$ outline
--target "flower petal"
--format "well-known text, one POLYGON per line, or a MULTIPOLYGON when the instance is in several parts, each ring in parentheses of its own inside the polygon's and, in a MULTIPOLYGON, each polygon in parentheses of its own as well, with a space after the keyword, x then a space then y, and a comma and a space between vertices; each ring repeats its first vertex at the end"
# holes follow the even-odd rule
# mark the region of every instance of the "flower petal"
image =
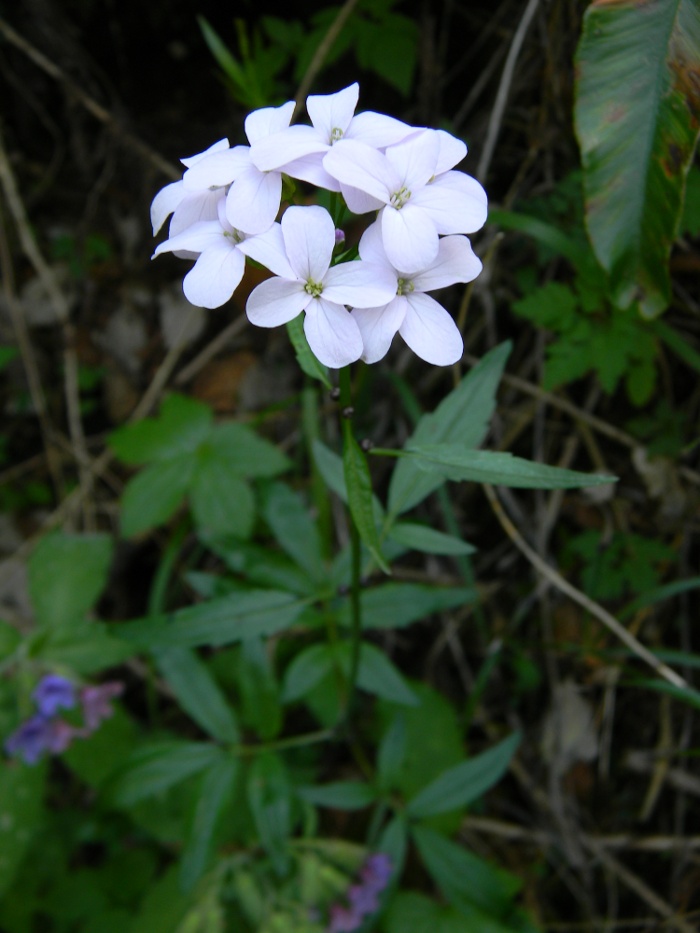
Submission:
POLYGON ((387 256, 382 242, 381 223, 377 221, 370 225, 364 232, 360 240, 358 249, 360 257, 363 261, 371 262, 394 269, 387 256))
POLYGON ((231 183, 250 164, 249 147, 243 146, 237 146, 226 151, 216 152, 198 161, 183 174, 183 186, 189 191, 197 191, 214 187, 223 187, 231 183))
POLYGON ((200 254, 205 250, 225 241, 224 233, 218 221, 206 221, 197 223, 187 228, 179 234, 170 238, 157 246, 154 252, 154 257, 163 253, 183 250, 195 254, 200 254))
POLYGON ((329 269, 323 281, 323 298, 334 303, 356 307, 375 307, 389 302, 396 295, 397 285, 396 275, 390 268, 359 260, 339 264, 329 269))
POLYGON ((439 152, 437 164, 435 170, 435 176, 441 174, 451 169, 465 158, 467 151, 467 146, 462 140, 457 138, 443 130, 435 130, 439 143, 439 152))
POLYGON ((392 117, 370 111, 366 111, 357 115, 353 118, 344 138, 363 142, 374 148, 384 148, 399 142, 414 132, 414 128, 392 117))
POLYGON ((471 233, 481 228, 485 222, 487 215, 487 196, 482 186, 471 176, 459 171, 449 171, 437 177, 423 189, 417 192, 411 202, 423 209, 432 219, 439 234, 471 233))
POLYGON ((429 267, 419 273, 412 276, 414 286, 417 291, 425 292, 446 287, 458 282, 463 283, 470 282, 478 276, 482 269, 482 263, 474 253, 466 236, 451 235, 440 239, 437 258, 429 267))
POLYGON ((189 168, 193 166, 198 161, 215 152, 222 151, 229 148, 229 141, 226 137, 212 144, 212 145, 202 152, 180 160, 182 164, 189 168))
POLYGON ((196 223, 207 221, 213 221, 218 220, 218 206, 225 196, 224 189, 216 189, 211 191, 207 190, 188 194, 175 209, 169 227, 169 237, 174 237, 196 223))
POLYGON ((300 125, 294 125, 282 131, 263 138, 255 143, 251 148, 251 160, 261 171, 280 170, 286 171, 286 164, 314 153, 322 153, 328 150, 328 145, 321 137, 317 130, 312 127, 300 125))
POLYGON ((311 281, 321 284, 329 268, 335 243, 335 228, 330 214, 322 206, 311 206, 291 206, 284 213, 281 223, 287 257, 297 277, 305 282, 311 281))
POLYGON ((327 147, 323 151, 317 152, 284 164, 281 169, 284 173, 292 178, 299 179, 329 191, 341 192, 340 183, 329 174, 323 167, 323 160, 327 147))
POLYGON ((323 160, 324 168, 343 185, 347 185, 360 190, 384 203, 388 203, 393 192, 401 186, 401 180, 384 155, 364 143, 353 140, 345 140, 330 149, 323 160))
POLYGON ((246 313, 250 321, 257 326, 266 327, 274 327, 286 323, 296 317, 313 299, 306 293, 301 282, 276 277, 264 281, 251 292, 246 305, 246 313))
POLYGON ((361 358, 368 363, 373 363, 383 358, 388 351, 394 336, 403 322, 407 308, 406 298, 402 296, 396 296, 393 300, 383 307, 364 308, 355 308, 352 312, 352 316, 356 321, 361 332, 364 348, 361 358))
POLYGON ((304 329, 310 348, 321 363, 332 368, 341 368, 359 359, 363 350, 362 338, 357 324, 350 313, 341 305, 320 298, 312 300, 306 310, 304 329))
POLYGON ((288 261, 280 224, 275 222, 270 229, 261 234, 244 239, 239 245, 239 249, 246 255, 260 263, 276 275, 292 280, 297 278, 288 261))
POLYGON ((440 149, 440 145, 437 135, 434 131, 428 130, 416 134, 401 143, 387 149, 385 155, 397 175, 401 180, 401 187, 406 186, 412 193, 426 185, 430 179, 434 176, 440 149))
POLYGON ((331 144, 334 132, 342 137, 350 125, 359 97, 359 83, 355 83, 336 93, 328 95, 313 95, 308 97, 306 103, 307 111, 312 123, 324 142, 331 144))
POLYGON ((289 126, 295 109, 295 101, 290 101, 278 107, 272 107, 262 108, 252 112, 246 117, 244 124, 246 135, 251 145, 265 137, 281 131, 289 126))
POLYGON ((376 198, 367 193, 356 188, 339 183, 345 201, 349 209, 352 213, 359 214, 380 210, 384 205, 385 201, 376 198))
POLYGON ((408 306, 404 320, 399 329, 400 334, 411 349, 425 361, 434 365, 451 365, 461 358, 463 351, 463 342, 461 334, 451 316, 441 305, 428 295, 415 292, 406 296, 408 306))
POLYGON ((204 250, 192 269, 185 277, 183 283, 183 290, 186 297, 193 305, 206 308, 217 308, 227 302, 242 279, 245 263, 245 257, 228 238, 222 237, 219 243, 204 250))
POLYGON ((167 185, 156 194, 151 205, 150 213, 153 231, 154 237, 161 228, 165 220, 178 206, 185 196, 185 193, 182 181, 178 181, 167 185))
POLYGON ((383 245, 389 260, 396 269, 411 273, 424 269, 434 261, 438 252, 438 234, 434 224, 425 210, 414 206, 412 201, 399 210, 388 206, 383 209, 380 215, 383 245))
POLYGON ((229 190, 226 203, 226 215, 232 226, 238 230, 251 234, 261 233, 270 228, 276 217, 280 207, 282 186, 281 175, 276 172, 262 173, 251 164, 237 179, 229 190))

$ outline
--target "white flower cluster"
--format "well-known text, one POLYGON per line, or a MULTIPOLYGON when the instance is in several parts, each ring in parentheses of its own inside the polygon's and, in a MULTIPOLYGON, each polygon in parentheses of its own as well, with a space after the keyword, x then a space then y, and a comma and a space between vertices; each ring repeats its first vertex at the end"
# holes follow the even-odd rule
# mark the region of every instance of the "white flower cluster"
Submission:
POLYGON ((157 247, 154 256, 168 251, 197 261, 182 282, 185 295, 193 305, 215 309, 229 300, 242 278, 247 256, 274 273, 251 292, 245 311, 251 322, 262 327, 278 326, 305 312, 304 330, 311 349, 323 364, 337 369, 360 358, 372 363, 384 357, 397 330, 417 355, 436 366, 455 363, 463 353, 462 337, 449 313, 426 292, 475 279, 482 267, 465 235, 480 229, 487 216, 487 196, 478 181, 453 168, 467 155, 464 143, 444 131, 413 127, 374 111, 354 115, 360 88, 356 83, 334 95, 310 96, 306 103, 312 126, 290 125, 295 103, 253 111, 244 122, 249 146, 231 146, 224 138, 202 153, 182 160, 186 170, 181 181, 169 184, 156 195, 150 211, 155 235, 170 214, 169 238, 157 247), (332 264, 334 249, 341 236, 328 212, 320 206, 289 206, 278 223, 283 174, 341 194, 349 210, 356 214, 371 213, 376 217, 359 240, 359 259, 332 264))

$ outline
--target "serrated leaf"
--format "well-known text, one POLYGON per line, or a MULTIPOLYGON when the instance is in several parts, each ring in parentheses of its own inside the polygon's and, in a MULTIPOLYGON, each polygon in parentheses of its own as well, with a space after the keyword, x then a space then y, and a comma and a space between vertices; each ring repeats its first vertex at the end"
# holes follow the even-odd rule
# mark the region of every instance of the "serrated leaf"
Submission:
POLYGON ((492 866, 472 853, 436 832, 423 826, 414 826, 411 832, 421 857, 428 871, 446 898, 456 906, 473 906, 497 918, 505 917, 512 908, 512 900, 522 884, 518 878, 492 866))
POLYGON ((513 310, 518 314, 526 318, 539 326, 557 332, 565 331, 574 324, 579 305, 578 296, 567 286, 557 282, 549 282, 522 298, 512 303, 513 310))
POLYGON ((253 760, 248 775, 247 796, 261 843, 271 857, 276 871, 280 875, 285 873, 289 859, 287 845, 291 830, 291 788, 284 764, 278 755, 267 752, 259 755, 253 760))
POLYGON ((344 431, 343 448, 343 458, 344 474, 348 497, 348 505, 351 515, 361 539, 378 565, 385 573, 390 574, 390 569, 381 553, 381 545, 374 515, 372 487, 370 474, 366 456, 355 439, 349 424, 344 431))
POLYGON ((113 543, 110 537, 104 534, 86 534, 74 535, 57 532, 47 536, 37 545, 28 562, 29 592, 39 625, 49 628, 60 628, 66 626, 82 624, 86 613, 93 607, 106 583, 113 550, 113 543))
POLYGON ((236 743, 239 739, 239 732, 232 709, 226 700, 219 686, 202 660, 191 651, 185 648, 170 648, 156 654, 156 662, 158 667, 183 710, 213 738, 224 743, 236 743))
POLYGON ((557 489, 587 487, 615 482, 617 478, 598 474, 587 474, 537 463, 514 456, 509 453, 466 449, 454 444, 412 445, 409 452, 416 456, 416 466, 427 471, 437 471, 447 478, 456 481, 469 481, 522 488, 557 489))
POLYGON ((467 542, 424 525, 402 522, 392 526, 388 536, 393 540, 408 548, 432 554, 447 555, 467 555, 475 552, 476 548, 467 542))
MULTIPOLYGON (((363 589, 360 594, 363 629, 382 628, 400 628, 425 618, 434 613, 456 607, 473 604, 477 598, 476 590, 460 587, 439 587, 419 584, 386 582, 379 586, 363 589)), ((338 623, 350 626, 350 611, 346 600, 338 615, 338 623)))
POLYGON ((289 627, 307 605, 307 601, 288 593, 269 590, 252 590, 232 594, 174 612, 166 619, 140 620, 119 626, 121 637, 147 649, 156 650, 173 647, 193 647, 204 645, 213 647, 236 642, 248 637, 272 635, 289 627))
POLYGON ((697 142, 700 89, 696 78, 700 64, 700 8, 695 0, 596 0, 587 9, 576 61, 577 85, 575 120, 584 170, 587 227, 598 259, 611 275, 617 304, 626 308, 637 297, 645 316, 654 317, 663 311, 670 301, 668 259, 681 214, 685 178, 697 142))
MULTIPOLYGON (((510 343, 504 343, 488 353, 441 403, 432 414, 423 415, 406 446, 451 442, 462 444, 466 447, 477 447, 484 440, 495 405, 495 395, 510 348, 510 343)), ((389 490, 388 507, 390 516, 394 517, 414 507, 445 481, 441 477, 425 475, 409 457, 399 459, 392 475, 389 490)))
POLYGON ((252 490, 247 482, 233 473, 225 460, 210 450, 203 450, 199 453, 189 489, 189 498, 194 519, 199 531, 203 534, 218 537, 229 535, 244 539, 251 536, 255 518, 255 501, 252 490))
POLYGON ((333 669, 333 660, 329 645, 324 643, 309 646, 297 654, 285 672, 283 687, 283 700, 288 703, 296 701, 314 689, 318 684, 333 669))
POLYGON ((138 422, 121 427, 109 436, 109 445, 118 458, 127 463, 136 465, 149 463, 155 460, 170 459, 195 450, 208 436, 213 423, 211 408, 201 402, 181 395, 173 394, 163 402, 158 417, 144 419, 138 422))
POLYGON ((359 810, 371 805, 376 800, 376 791, 368 784, 357 781, 340 781, 322 785, 296 787, 296 794, 306 801, 315 805, 340 810, 359 810))
POLYGON ((253 478, 273 477, 288 469, 291 465, 289 460, 276 445, 261 437, 245 425, 231 422, 216 426, 207 440, 207 444, 226 464, 230 472, 238 476, 253 478))
POLYGON ((237 760, 229 756, 215 763, 204 773, 199 794, 197 798, 182 857, 180 872, 182 886, 185 891, 190 891, 204 872, 210 857, 215 831, 222 812, 232 793, 240 765, 237 760))
POLYGON ((130 806, 137 802, 158 794, 219 761, 223 754, 220 748, 212 743, 173 741, 154 742, 134 752, 128 759, 110 784, 108 794, 115 803, 121 806, 130 806))
POLYGON ((313 521, 308 509, 299 495, 288 486, 281 483, 274 483, 266 490, 264 498, 263 514, 277 541, 296 564, 308 573, 312 580, 317 581, 324 579, 325 573, 320 536, 317 523, 313 521))
POLYGON ((492 748, 445 771, 414 797, 409 803, 407 809, 408 814, 415 818, 424 818, 464 808, 477 799, 501 779, 521 740, 520 733, 514 733, 492 748))
POLYGON ((131 537, 148 531, 168 521, 174 514, 183 501, 186 494, 195 465, 195 455, 187 453, 172 459, 152 462, 130 480, 125 488, 121 502, 121 532, 126 537, 131 537))
POLYGON ((295 351, 296 357, 303 372, 322 383, 329 391, 332 387, 327 367, 320 363, 310 348, 303 329, 303 316, 300 314, 286 325, 288 334, 295 351))

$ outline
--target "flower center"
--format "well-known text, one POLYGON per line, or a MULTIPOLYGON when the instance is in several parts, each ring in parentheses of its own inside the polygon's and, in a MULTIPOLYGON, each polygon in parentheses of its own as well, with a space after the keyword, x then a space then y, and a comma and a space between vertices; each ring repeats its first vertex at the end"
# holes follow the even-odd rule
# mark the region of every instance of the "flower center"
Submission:
POLYGON ((323 283, 317 283, 311 280, 310 280, 305 283, 304 290, 314 298, 318 298, 322 294, 323 288, 323 283))
POLYGON ((344 132, 341 128, 337 127, 333 127, 331 131, 330 138, 330 144, 331 146, 338 141, 343 138, 344 132))
POLYGON ((400 210, 411 197, 411 191, 404 186, 398 191, 391 195, 390 203, 395 209, 400 210))
POLYGON ((244 241, 245 235, 235 228, 233 228, 231 232, 224 230, 224 236, 232 239, 236 245, 244 241))
POLYGON ((397 295, 409 294, 413 292, 415 287, 413 282, 408 279, 399 278, 397 282, 397 295))

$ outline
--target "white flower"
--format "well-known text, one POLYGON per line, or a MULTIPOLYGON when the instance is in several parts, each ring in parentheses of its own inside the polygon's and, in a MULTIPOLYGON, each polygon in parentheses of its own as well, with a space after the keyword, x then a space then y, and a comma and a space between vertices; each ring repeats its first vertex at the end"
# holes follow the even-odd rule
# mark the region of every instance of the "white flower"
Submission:
MULTIPOLYGON (((216 188, 231 185, 227 195, 226 209, 229 222, 235 229, 243 229, 251 234, 265 231, 272 225, 278 213, 281 200, 282 182, 281 171, 262 171, 250 160, 251 146, 240 145, 226 150, 213 153, 195 164, 184 174, 183 181, 185 189, 196 190, 216 188)), ((271 134, 276 134, 289 125, 294 109, 293 101, 276 108, 263 108, 250 113, 245 121, 246 136, 252 145, 271 134)))
MULTIPOLYGON (((218 203, 224 196, 224 190, 213 190, 208 186, 187 188, 182 180, 167 185, 157 193, 151 205, 151 219, 154 236, 158 233, 167 217, 173 214, 170 226, 170 236, 174 236, 191 225, 200 221, 216 219, 218 215, 217 208, 218 203)), ((229 140, 225 138, 218 141, 203 152, 180 160, 188 169, 206 158, 229 147, 229 140)))
POLYGON ((261 171, 280 170, 292 177, 301 179, 329 190, 340 191, 340 184, 322 168, 323 157, 332 147, 351 139, 361 141, 374 148, 382 148, 398 142, 414 131, 411 127, 391 117, 369 111, 354 116, 359 96, 359 85, 355 83, 332 95, 312 95, 307 98, 307 110, 313 126, 295 125, 253 143, 251 147, 251 160, 261 171))
POLYGON ((275 273, 275 277, 263 282, 254 289, 247 302, 246 311, 251 322, 261 327, 274 327, 288 322, 305 311, 304 330, 311 350, 324 365, 339 368, 357 360, 363 351, 363 343, 357 324, 345 306, 362 307, 384 304, 394 295, 396 287, 394 278, 388 269, 358 260, 330 266, 335 240, 335 229, 330 214, 319 206, 292 206, 287 209, 280 222, 266 232, 241 244, 240 249, 275 273))
POLYGON ((198 257, 194 266, 183 280, 183 290, 186 297, 193 305, 210 309, 219 307, 227 302, 242 279, 245 265, 245 256, 239 246, 247 239, 247 235, 232 227, 226 218, 224 201, 220 200, 217 220, 197 222, 158 246, 154 252, 154 256, 167 252, 194 257, 198 257))
POLYGON ((487 213, 487 196, 477 180, 461 172, 445 170, 462 151, 462 146, 450 143, 444 138, 450 135, 424 129, 381 153, 361 142, 349 140, 341 147, 333 147, 324 158, 324 168, 338 180, 349 208, 356 214, 378 209, 384 250, 394 267, 413 272, 427 267, 437 256, 439 234, 473 233, 484 224, 487 213))
POLYGON ((481 271, 482 265, 465 236, 452 235, 440 239, 436 259, 419 272, 411 274, 397 270, 386 255, 379 226, 376 222, 366 230, 360 241, 359 250, 362 259, 391 271, 396 285, 396 294, 388 304, 370 308, 355 308, 352 313, 361 331, 364 347, 362 358, 370 364, 384 357, 397 330, 413 351, 424 360, 435 365, 448 365, 460 360, 463 350, 462 337, 451 316, 439 303, 424 293, 458 283, 472 281, 481 271))

